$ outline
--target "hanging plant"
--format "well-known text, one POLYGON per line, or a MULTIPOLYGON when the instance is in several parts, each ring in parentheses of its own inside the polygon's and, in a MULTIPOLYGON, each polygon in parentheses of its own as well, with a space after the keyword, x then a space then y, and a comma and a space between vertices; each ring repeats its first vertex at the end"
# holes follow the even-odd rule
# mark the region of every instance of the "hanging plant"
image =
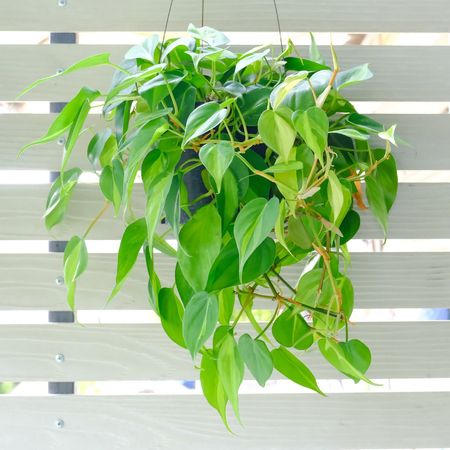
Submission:
MULTIPOLYGON (((104 128, 98 130, 89 143, 86 156, 99 176, 99 186, 106 203, 83 235, 71 237, 64 252, 64 276, 70 308, 75 308, 75 284, 87 267, 88 257, 85 240, 100 216, 110 207, 125 226, 118 254, 116 282, 109 301, 119 292, 143 248, 148 274, 149 301, 169 338, 188 351, 194 361, 202 366, 199 375, 205 397, 227 423, 226 407, 229 402, 238 417, 238 389, 244 377, 244 366, 263 387, 275 369, 298 384, 322 394, 314 376, 301 359, 301 352, 316 349, 339 371, 356 381, 372 382, 365 375, 371 360, 370 351, 362 341, 348 338, 348 324, 354 305, 354 291, 345 269, 351 260, 346 244, 360 228, 359 209, 370 208, 386 236, 388 213, 395 199, 397 188, 396 164, 391 154, 395 126, 388 129, 369 117, 359 114, 344 96, 346 87, 373 77, 367 64, 341 71, 333 48, 333 67, 328 67, 312 39, 309 60, 296 55, 292 43, 277 57, 270 48, 258 47, 240 55, 227 47, 228 39, 217 30, 190 25, 187 37, 160 42, 155 35, 129 50, 119 67, 111 63, 108 54, 95 55, 77 63, 58 75, 106 64, 116 69, 110 90, 104 93, 85 87, 65 106, 46 134, 26 147, 51 141, 67 133, 60 175, 50 188, 44 220, 49 230, 62 221, 82 170, 69 165, 73 150, 94 102, 101 102, 104 128), (161 287, 155 249, 172 258, 176 283, 172 286, 161 287), (284 267, 302 263, 308 267, 293 285, 282 277, 284 267), (145 193, 145 205, 141 214, 130 207, 137 191, 145 193), (274 305, 268 321, 260 323, 261 302, 269 301, 274 305), (242 334, 240 324, 245 315, 254 331, 242 334), (166 238, 177 241, 173 247, 166 238), (136 181, 140 172, 142 183, 136 181)), ((25 90, 33 89, 42 79, 25 90)))

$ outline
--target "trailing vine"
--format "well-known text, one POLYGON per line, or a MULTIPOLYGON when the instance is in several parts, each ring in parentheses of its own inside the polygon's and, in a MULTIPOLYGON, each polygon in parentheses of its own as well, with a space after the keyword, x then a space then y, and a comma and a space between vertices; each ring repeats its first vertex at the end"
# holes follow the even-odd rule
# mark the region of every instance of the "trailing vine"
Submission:
POLYGON ((51 186, 44 219, 49 230, 62 221, 82 171, 70 164, 80 133, 92 130, 85 125, 90 110, 101 107, 103 126, 94 133, 85 153, 99 179, 98 186, 106 202, 84 233, 70 238, 64 254, 64 276, 70 308, 75 308, 76 282, 89 265, 85 239, 105 213, 112 210, 125 227, 118 254, 116 281, 108 302, 119 292, 143 248, 148 274, 149 301, 169 339, 188 350, 194 362, 200 359, 200 380, 206 399, 227 423, 227 403, 239 418, 238 392, 246 368, 263 387, 275 369, 296 383, 323 394, 312 372, 302 361, 302 351, 318 351, 336 369, 356 381, 372 382, 365 376, 371 361, 370 351, 363 342, 349 338, 349 322, 354 306, 354 290, 346 273, 351 259, 346 243, 356 235, 361 224, 358 210, 370 208, 386 236, 388 214, 396 197, 397 183, 396 163, 391 153, 395 126, 389 128, 358 112, 344 94, 347 87, 373 77, 366 64, 342 71, 332 46, 332 66, 328 66, 312 38, 309 58, 300 57, 292 43, 278 56, 271 48, 259 47, 240 54, 232 51, 224 34, 211 28, 190 26, 187 36, 162 42, 155 35, 129 50, 120 65, 111 64, 109 54, 94 55, 74 64, 62 73, 34 82, 25 92, 50 78, 102 65, 111 66, 115 71, 110 89, 105 93, 85 87, 67 104, 44 136, 25 147, 49 142, 67 134, 59 178, 51 186), (173 260, 175 285, 162 286, 158 276, 158 250, 173 260), (285 279, 285 267, 295 265, 299 269, 297 282, 285 279), (258 312, 272 305, 270 314, 263 322, 258 312), (245 316, 253 331, 241 324, 245 316))

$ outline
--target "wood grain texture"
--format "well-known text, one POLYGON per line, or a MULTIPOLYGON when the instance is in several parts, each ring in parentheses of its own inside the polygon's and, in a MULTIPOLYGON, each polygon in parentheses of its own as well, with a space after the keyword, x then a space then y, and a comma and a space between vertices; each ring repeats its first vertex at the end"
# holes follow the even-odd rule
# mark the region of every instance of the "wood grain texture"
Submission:
MULTIPOLYGON (((355 303, 357 308, 450 308, 450 253, 354 253, 352 257, 352 266, 348 273, 353 283, 355 291, 355 303)), ((0 255, 0 310, 68 310, 65 287, 55 283, 56 278, 62 275, 62 254, 28 255, 0 255)), ((77 284, 76 303, 78 310, 92 310, 105 308, 109 310, 149 309, 146 272, 142 254, 127 280, 122 290, 113 301, 106 305, 106 300, 114 283, 116 267, 116 254, 90 254, 89 259, 89 267, 77 284)), ((174 278, 174 261, 162 254, 155 254, 156 270, 164 286, 172 286, 174 278)), ((283 274, 290 283, 295 284, 302 270, 301 264, 285 268, 283 274)), ((271 307, 270 302, 262 302, 260 308, 271 307)))
MULTIPOLYGON (((67 220, 58 226, 49 234, 45 228, 42 216, 48 191, 48 185, 0 185, 0 239, 66 239, 72 235, 82 233, 101 208, 103 201, 97 186, 82 184, 77 187, 67 213, 67 220)), ((443 239, 450 238, 450 215, 447 215, 450 195, 450 184, 412 184, 408 183, 399 185, 398 196, 395 204, 390 213, 389 237, 403 239, 443 239)), ((123 229, 120 219, 114 219, 110 208, 89 235, 89 239, 120 239, 123 229)), ((363 239, 378 239, 383 237, 381 230, 369 211, 362 211, 362 227, 357 237, 363 239)), ((144 201, 142 185, 136 185, 134 203, 137 217, 142 213, 144 201)))
MULTIPOLYGON (((282 28, 287 31, 326 31, 379 32, 383 31, 446 32, 450 31, 450 8, 447 0, 433 0, 429 2, 422 2, 418 0, 382 0, 375 2, 368 0, 347 0, 337 3, 324 0, 306 0, 300 4, 294 0, 277 0, 282 28)), ((0 19, 0 29, 6 30, 93 31, 143 31, 163 29, 168 7, 168 0, 131 0, 125 5, 116 1, 100 0, 93 2, 86 0, 67 2, 67 7, 60 7, 54 0, 47 0, 37 3, 32 0, 25 0, 21 3, 5 2, 0 19)), ((205 14, 205 21, 209 26, 225 30, 244 31, 276 31, 277 27, 272 0, 227 1, 211 0, 206 3, 205 14)), ((169 24, 169 30, 185 30, 189 22, 200 23, 201 17, 201 3, 197 0, 184 0, 175 4, 169 24)))
MULTIPOLYGON (((342 70, 364 63, 369 63, 375 77, 364 83, 346 88, 346 96, 354 100, 385 101, 449 101, 450 81, 447 75, 450 68, 450 47, 442 46, 433 47, 399 46, 354 46, 350 45, 337 47, 340 63, 342 70)), ((117 46, 57 44, 58 45, 22 45, 0 46, 0 58, 4 63, 5 68, 0 74, 0 99, 13 101, 23 88, 38 78, 55 73, 60 68, 66 68, 75 62, 87 56, 110 51, 113 62, 120 63, 129 46, 117 46)), ((84 85, 104 91, 109 87, 113 70, 107 66, 75 73, 49 81, 24 96, 24 100, 67 101, 84 85)), ((307 48, 299 47, 300 54, 307 55, 307 48)), ((330 59, 328 48, 323 48, 324 54, 330 59)), ((246 51, 250 47, 239 47, 238 51, 246 51)))
MULTIPOLYGON (((165 334, 159 324, 99 325, 53 325, 0 325, 0 359, 2 363, 0 370, 0 379, 13 381, 128 380, 191 380, 199 378, 199 373, 194 368, 188 352, 174 344, 165 334), (57 363, 54 356, 59 353, 65 354, 65 363, 57 363)), ((373 323, 358 323, 350 327, 350 337, 364 340, 372 352, 372 366, 367 374, 373 378, 450 378, 450 322, 431 322, 373 323)), ((316 348, 310 352, 300 356, 319 379, 345 378, 326 362, 316 348)), ((251 332, 250 325, 242 324, 238 332, 251 332)), ((280 378, 280 374, 274 374, 274 378, 280 378)))
MULTIPOLYGON (((399 135, 413 147, 402 146, 394 151, 399 169, 412 170, 450 170, 450 143, 447 132, 450 128, 450 115, 442 114, 425 115, 417 114, 394 115, 386 114, 381 115, 375 114, 373 118, 387 125, 396 123, 399 135)), ((22 146, 45 133, 55 117, 54 115, 10 114, 0 116, 0 152, 2 159, 1 170, 15 169, 24 170, 28 169, 45 170, 59 170, 62 150, 61 146, 54 142, 32 148, 19 158, 17 157, 18 151, 22 146)), ((88 170, 92 170, 86 155, 87 144, 93 133, 84 133, 80 138, 72 155, 71 166, 88 170)), ((87 125, 98 131, 102 123, 99 117, 90 116, 87 125)))
POLYGON ((450 429, 448 425, 450 393, 334 394, 326 398, 315 395, 241 395, 241 412, 244 428, 231 421, 236 435, 228 433, 216 414, 201 396, 162 396, 150 395, 128 396, 70 396, 25 398, 5 396, 0 397, 0 416, 3 445, 9 450, 23 450, 33 441, 33 450, 78 450, 82 448, 101 450, 187 450, 228 450, 232 448, 238 450, 307 450, 421 448, 447 448, 450 441, 450 429), (55 429, 56 418, 63 418, 65 425, 61 430, 55 429))

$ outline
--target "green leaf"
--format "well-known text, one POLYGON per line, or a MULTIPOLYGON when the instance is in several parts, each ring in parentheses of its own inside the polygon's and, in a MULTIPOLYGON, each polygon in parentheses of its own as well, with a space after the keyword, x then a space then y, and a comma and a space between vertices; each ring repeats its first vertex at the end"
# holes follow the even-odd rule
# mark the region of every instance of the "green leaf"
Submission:
POLYGON ((358 140, 362 140, 367 141, 370 137, 368 134, 360 132, 360 131, 353 129, 348 128, 350 129, 343 129, 330 131, 330 134, 335 133, 333 134, 338 134, 349 137, 349 138, 358 140))
POLYGON ((240 355, 257 382, 264 387, 266 382, 271 376, 273 369, 273 363, 271 354, 266 345, 262 340, 253 340, 250 335, 245 334, 240 337, 238 345, 240 355))
POLYGON ((381 227, 383 231, 384 236, 385 240, 387 236, 388 222, 388 212, 385 199, 384 193, 382 187, 378 184, 376 179, 372 176, 365 177, 366 190, 366 194, 370 209, 381 227))
POLYGON ((218 353, 217 365, 219 377, 228 398, 232 406, 236 416, 239 420, 239 407, 238 392, 244 376, 244 363, 239 353, 238 347, 234 338, 230 333, 227 333, 221 343, 218 353))
POLYGON ((245 205, 239 213, 235 221, 234 231, 234 235, 239 252, 239 273, 241 280, 245 263, 256 249, 265 239, 274 227, 278 215, 279 205, 278 198, 274 197, 268 201, 263 198, 258 198, 251 201, 245 205))
POLYGON ((125 55, 125 59, 136 59, 138 58, 146 60, 156 64, 155 53, 158 47, 159 41, 159 35, 152 35, 144 40, 143 42, 130 48, 125 55))
POLYGON ((220 380, 216 360, 205 352, 202 357, 200 376, 200 381, 204 395, 209 404, 218 411, 227 429, 230 430, 227 420, 226 411, 228 400, 225 390, 220 380))
POLYGON ((370 79, 373 75, 368 66, 368 64, 364 64, 345 71, 339 72, 336 77, 335 84, 335 88, 339 91, 344 88, 356 83, 364 81, 370 79))
POLYGON ((356 126, 372 133, 378 133, 384 131, 382 124, 378 122, 367 116, 356 113, 353 113, 348 116, 346 120, 350 123, 356 126))
POLYGON ((311 60, 316 62, 322 65, 326 65, 325 60, 317 46, 314 36, 311 32, 310 35, 310 39, 311 41, 309 51, 309 56, 311 60))
POLYGON ((87 117, 90 110, 90 99, 85 99, 80 108, 70 128, 68 136, 66 142, 64 146, 63 157, 61 167, 61 172, 64 172, 69 160, 75 145, 82 130, 85 121, 87 117))
POLYGON ((177 237, 179 233, 180 223, 181 208, 180 210, 180 179, 178 176, 174 176, 172 179, 171 185, 169 189, 164 207, 165 214, 167 221, 177 237))
POLYGON ((278 215, 277 220, 275 224, 275 234, 276 238, 281 245, 290 253, 290 250, 286 242, 285 237, 285 221, 287 216, 288 208, 287 204, 285 199, 281 199, 280 206, 278 215))
POLYGON ((288 224, 288 238, 294 243, 302 249, 307 250, 311 248, 315 238, 315 235, 320 235, 323 228, 322 224, 316 219, 308 215, 300 214, 296 217, 289 217, 288 224))
POLYGON ((227 108, 221 108, 219 104, 215 102, 208 102, 210 103, 205 103, 196 108, 189 116, 186 123, 185 133, 182 144, 183 147, 192 140, 206 133, 220 124, 224 120, 228 113, 227 108))
POLYGON ((234 150, 232 144, 228 141, 221 141, 217 143, 209 143, 203 146, 202 147, 199 152, 199 159, 211 175, 216 183, 217 191, 220 192, 223 178, 225 172, 228 168, 232 161, 234 156, 234 150))
POLYGON ((141 173, 147 200, 146 202, 145 217, 147 225, 147 242, 150 248, 153 248, 154 235, 158 226, 161 222, 163 212, 169 190, 172 183, 174 168, 177 162, 178 156, 175 152, 170 153, 171 158, 167 156, 158 149, 148 154, 143 163, 141 173))
POLYGON ((189 37, 183 37, 179 38, 174 40, 174 41, 167 45, 167 46, 164 50, 161 57, 161 61, 165 61, 168 55, 177 48, 180 47, 184 47, 188 50, 193 50, 195 47, 195 40, 189 37))
MULTIPOLYGON (((106 129, 99 132, 94 135, 88 144, 87 153, 88 158, 92 165, 96 166, 100 160, 101 156, 107 148, 111 146, 112 142, 116 145, 115 139, 110 128, 106 128, 106 129)), ((114 146, 117 147, 117 145, 114 146)))
POLYGON ((270 102, 273 109, 275 110, 279 108, 283 101, 292 89, 294 89, 301 81, 305 80, 308 76, 308 71, 302 71, 285 77, 284 81, 274 88, 270 96, 270 102))
POLYGON ((314 376, 308 368, 293 354, 283 347, 280 347, 272 350, 272 357, 275 369, 291 380, 300 385, 313 390, 322 395, 325 395, 320 389, 314 376))
POLYGON ((294 347, 300 350, 306 350, 314 343, 313 330, 308 325, 302 315, 292 308, 287 308, 275 321, 273 324, 272 331, 273 335, 277 342, 286 347, 294 347))
POLYGON ((384 131, 378 133, 378 136, 382 139, 386 140, 393 144, 393 145, 397 147, 397 144, 394 135, 395 135, 396 125, 392 125, 388 130, 384 131))
MULTIPOLYGON (((397 196, 398 184, 398 179, 397 168, 395 158, 391 157, 383 161, 371 175, 376 181, 378 185, 382 188, 387 211, 389 212, 393 205, 397 196)), ((377 160, 381 159, 384 155, 384 150, 374 150, 374 154, 377 160)))
POLYGON ((99 185, 102 192, 106 199, 111 202, 114 206, 115 213, 116 217, 119 211, 122 199, 123 191, 123 166, 119 160, 116 159, 112 161, 112 167, 108 166, 104 167, 100 176, 99 185))
POLYGON ((289 155, 294 144, 296 133, 293 126, 280 111, 266 110, 261 115, 258 122, 258 131, 264 143, 280 155, 283 163, 289 162, 289 155))
POLYGON ((169 338, 181 347, 186 347, 186 346, 183 336, 183 318, 184 312, 183 305, 172 288, 160 288, 158 295, 158 309, 157 311, 160 317, 162 326, 169 338))
POLYGON ((88 88, 83 87, 73 99, 68 103, 64 107, 52 124, 45 135, 21 148, 19 154, 21 154, 27 149, 32 146, 46 143, 55 140, 69 129, 76 119, 81 108, 87 99, 91 101, 101 94, 97 91, 93 91, 88 88))
POLYGON ((343 185, 333 171, 329 171, 328 176, 328 183, 327 192, 328 200, 330 204, 332 212, 332 219, 337 228, 341 223, 348 211, 351 206, 352 200, 351 194, 348 188, 343 185))
POLYGON ((221 325, 228 326, 234 311, 235 295, 233 287, 229 287, 231 288, 226 288, 219 291, 218 295, 219 307, 219 322, 221 325))
POLYGON ((46 228, 49 230, 62 221, 66 212, 68 204, 72 196, 75 187, 82 172, 80 168, 73 168, 61 174, 53 183, 47 197, 46 210, 44 216, 46 228))
MULTIPOLYGON (((346 358, 352 365, 362 373, 366 373, 370 366, 371 362, 371 353, 368 347, 361 341, 356 339, 353 339, 346 342, 340 342, 339 345, 343 350, 346 358)), ((360 378, 347 374, 351 378, 357 383, 360 381, 360 378)))
MULTIPOLYGON (((207 286, 207 291, 213 291, 223 289, 227 287, 239 285, 241 281, 239 273, 239 255, 235 240, 231 239, 221 251, 214 263, 210 271, 207 286)), ((245 264, 242 275, 242 283, 248 283, 255 280, 263 274, 267 272, 273 264, 275 257, 275 253, 276 247, 274 241, 270 238, 266 238, 256 249, 245 264)))
POLYGON ((116 278, 116 282, 108 300, 109 302, 120 290, 123 283, 136 262, 139 252, 145 241, 147 236, 147 229, 145 219, 141 218, 127 226, 122 236, 119 248, 117 264, 116 278))
POLYGON ((179 235, 178 262, 185 278, 195 291, 200 291, 205 288, 210 270, 214 262, 220 251, 221 245, 221 219, 216 209, 213 204, 208 204, 197 211, 194 215, 182 228, 179 235))
POLYGON ((127 139, 127 141, 121 145, 120 150, 127 148, 129 149, 128 156, 128 160, 124 170, 124 182, 123 205, 127 206, 132 193, 136 176, 140 167, 153 146, 169 127, 169 126, 166 120, 162 118, 158 118, 139 129, 127 139))
POLYGON ((17 98, 21 97, 26 93, 33 89, 37 86, 51 79, 55 78, 83 69, 105 65, 112 65, 109 60, 110 54, 108 53, 103 53, 101 54, 93 55, 86 58, 77 62, 70 66, 66 69, 61 72, 48 76, 42 78, 35 81, 24 89, 18 96, 17 98))
POLYGON ((271 93, 271 89, 264 87, 255 87, 257 88, 248 91, 239 98, 237 102, 238 106, 241 110, 243 116, 247 126, 257 126, 259 118, 263 112, 267 109, 268 101, 269 97, 271 93))
POLYGON ((74 310, 75 302, 74 298, 75 294, 76 281, 87 268, 88 260, 88 253, 84 239, 74 235, 68 242, 64 252, 64 282, 67 288, 67 300, 71 309, 74 310))
POLYGON ((306 144, 314 153, 319 160, 322 161, 322 155, 328 143, 328 137, 329 123, 327 115, 322 109, 314 106, 304 111, 295 111, 292 117, 293 122, 296 129, 306 144))
POLYGON ((318 63, 312 60, 303 58, 291 57, 286 57, 285 60, 286 62, 285 67, 286 71, 301 71, 316 72, 322 70, 330 70, 330 67, 326 65, 318 63))
POLYGON ((148 281, 147 288, 149 296, 149 302, 151 307, 155 312, 159 314, 158 303, 158 298, 159 292, 161 288, 161 283, 154 269, 154 258, 153 251, 151 254, 148 245, 144 244, 144 253, 146 264, 147 271, 148 275, 148 281))
MULTIPOLYGON (((352 364, 348 357, 353 358, 352 350, 362 350, 353 345, 349 348, 342 347, 342 346, 330 339, 320 339, 318 342, 318 346, 325 359, 339 371, 352 378, 358 380, 362 380, 369 384, 376 385, 364 375, 364 373, 352 364)), ((363 360, 367 360, 367 353, 364 352, 359 355, 363 360)), ((360 364, 359 360, 356 364, 360 364)))
POLYGON ((268 173, 283 173, 285 172, 301 170, 303 167, 303 163, 300 161, 291 161, 287 163, 283 163, 275 164, 273 166, 266 168, 268 169, 263 170, 263 172, 268 173))
POLYGON ((194 39, 198 39, 205 42, 209 45, 213 47, 219 46, 227 44, 229 40, 223 33, 212 28, 207 26, 204 26, 200 28, 195 27, 191 22, 188 27, 188 34, 194 38, 194 39))
POLYGON ((206 341, 212 334, 216 326, 218 320, 219 314, 218 300, 216 295, 201 291, 195 294, 190 300, 186 307, 185 313, 183 319, 183 333, 184 341, 193 359, 206 341))
POLYGON ((271 50, 268 49, 264 50, 266 51, 253 53, 246 55, 244 53, 243 57, 239 59, 235 67, 235 69, 234 73, 236 74, 248 66, 256 62, 261 60, 267 56, 270 52, 270 51, 271 50))
POLYGON ((234 218, 237 212, 239 205, 239 184, 232 170, 227 170, 224 174, 221 192, 217 194, 216 198, 218 210, 222 220, 222 227, 225 231, 234 218))

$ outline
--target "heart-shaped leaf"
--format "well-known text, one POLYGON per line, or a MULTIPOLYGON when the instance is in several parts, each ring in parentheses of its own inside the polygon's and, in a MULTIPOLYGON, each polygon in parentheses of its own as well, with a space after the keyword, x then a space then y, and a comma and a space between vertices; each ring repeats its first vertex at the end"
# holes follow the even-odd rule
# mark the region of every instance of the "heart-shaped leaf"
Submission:
POLYGON ((221 141, 217 143, 208 143, 201 148, 199 152, 199 159, 211 175, 216 183, 217 191, 220 192, 223 177, 225 172, 233 160, 234 154, 234 150, 232 144, 228 141, 221 141))
POLYGON ((308 325, 302 315, 291 308, 287 308, 275 321, 272 328, 272 332, 275 339, 282 345, 286 347, 294 347, 300 350, 306 350, 312 345, 314 341, 312 329, 308 325))
POLYGON ((322 162, 322 155, 327 145, 328 141, 329 120, 327 114, 320 108, 314 106, 304 111, 298 111, 294 112, 292 119, 296 129, 308 147, 312 149, 317 158, 322 162))
POLYGON ((214 262, 220 251, 222 235, 221 228, 221 219, 214 205, 210 204, 198 210, 194 215, 181 229, 179 235, 178 263, 186 280, 195 291, 200 291, 205 288, 210 270, 214 262))
POLYGON ((186 307, 183 319, 183 333, 184 341, 193 359, 206 341, 212 334, 217 324, 219 313, 218 301, 216 296, 203 291, 196 293, 190 300, 186 307))
POLYGON ((235 339, 231 334, 227 332, 221 341, 217 359, 217 366, 220 380, 224 388, 226 394, 229 399, 237 418, 239 419, 239 407, 238 392, 244 376, 244 363, 240 355, 235 339))
POLYGON ((263 198, 257 198, 247 203, 239 213, 236 219, 234 229, 234 234, 239 252, 239 270, 240 278, 242 279, 243 268, 246 262, 256 249, 265 239, 274 227, 278 215, 279 203, 278 198, 274 197, 268 201, 263 198))
POLYGON ((263 341, 258 339, 256 340, 252 339, 250 335, 245 334, 240 337, 238 345, 239 353, 250 371, 260 385, 264 386, 266 382, 271 376, 273 369, 273 364, 271 354, 266 345, 263 341))
POLYGON ((184 137, 182 144, 183 147, 193 139, 206 133, 220 124, 225 118, 228 112, 226 108, 221 108, 219 104, 215 102, 209 102, 201 105, 192 112, 187 119, 184 137))
MULTIPOLYGON (((322 339, 317 342, 322 354, 329 363, 334 366, 337 370, 354 379, 362 380, 369 384, 377 385, 367 378, 361 370, 354 366, 351 360, 353 356, 351 352, 348 348, 345 349, 336 342, 330 339, 322 339)), ((367 353, 361 353, 360 358, 367 360, 367 353)), ((359 365, 361 361, 357 358, 357 364, 359 365)), ((353 346, 352 350, 356 350, 356 346, 353 346)))
POLYGON ((267 110, 261 114, 258 123, 258 131, 264 143, 280 155, 282 162, 286 163, 289 162, 289 155, 294 143, 296 135, 295 129, 286 117, 286 115, 279 111, 267 110))

